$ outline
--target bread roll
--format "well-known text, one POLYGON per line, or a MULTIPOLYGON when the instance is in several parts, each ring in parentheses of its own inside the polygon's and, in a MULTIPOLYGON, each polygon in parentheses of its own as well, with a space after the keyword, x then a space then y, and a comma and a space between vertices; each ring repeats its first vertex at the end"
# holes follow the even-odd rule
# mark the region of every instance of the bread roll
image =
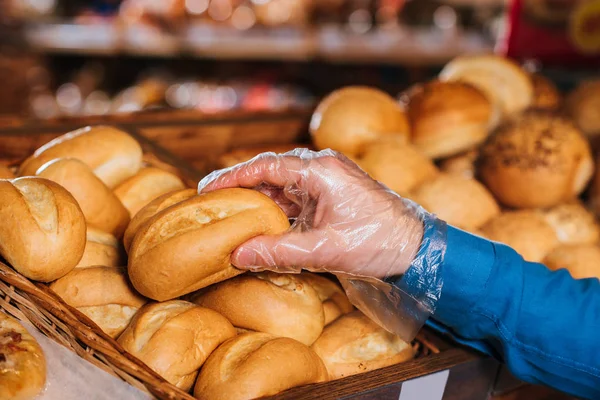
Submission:
POLYGON ((566 244, 590 244, 600 242, 600 227, 594 215, 589 211, 578 201, 571 202, 559 205, 543 212, 547 223, 553 227, 560 242, 566 244))
POLYGON ((550 80, 539 74, 532 74, 531 76, 534 92, 533 100, 530 108, 541 110, 556 111, 561 107, 561 96, 557 88, 550 80))
POLYGON ((470 150, 470 151, 445 159, 440 162, 440 171, 453 175, 460 176, 464 178, 475 178, 475 163, 479 154, 479 150, 470 150))
POLYGON ((88 224, 118 237, 122 236, 130 220, 129 213, 117 197, 93 172, 87 165, 76 159, 63 158, 50 161, 39 168, 36 174, 40 177, 54 181, 69 191, 77 201, 81 208, 88 224))
POLYGON ((119 338, 118 341, 126 351, 138 358, 172 384, 185 391, 189 391, 193 385, 199 369, 208 357, 220 344, 236 335, 236 331, 228 320, 216 312, 184 301, 176 300, 168 302, 148 304, 138 312, 131 323, 119 338))
POLYGON ((467 83, 459 82, 446 82, 434 81, 413 88, 408 95, 408 115, 412 131, 412 143, 427 156, 435 159, 451 156, 471 149, 483 142, 498 119, 498 112, 483 92, 467 83))
POLYGON ((533 101, 534 90, 530 75, 513 61, 498 55, 486 54, 482 55, 472 55, 460 56, 451 61, 444 67, 439 76, 442 81, 458 81, 470 83, 478 88, 488 96, 492 103, 499 106, 504 116, 509 116, 520 113, 529 107, 533 101))
POLYGON ((164 194, 156 198, 134 215, 125 232, 123 240, 126 251, 128 251, 135 235, 141 226, 147 222, 152 217, 166 208, 195 196, 198 194, 196 189, 184 189, 164 194))
POLYGON ((306 148, 311 146, 303 144, 277 144, 265 146, 257 146, 235 149, 220 156, 217 162, 217 168, 222 169, 231 167, 250 160, 261 153, 272 152, 280 154, 288 152, 298 148, 306 148))
POLYGON ((572 117, 579 129, 581 129, 586 136, 593 137, 595 141, 600 134, 600 79, 583 82, 572 92, 568 96, 566 102, 566 107, 568 114, 572 117))
POLYGON ((317 355, 306 345, 289 338, 279 338, 263 333, 246 333, 229 340, 222 345, 208 358, 201 371, 194 389, 194 397, 200 400, 246 400, 273 395, 297 386, 327 381, 328 377, 325 367, 317 355))
POLYGON ((14 179, 15 177, 14 173, 7 167, 3 165, 0 165, 0 179, 14 179))
POLYGON ((54 182, 40 178, 27 177, 8 181, 0 181, 0 243, 0 254, 19 272, 30 279, 47 282, 60 278, 73 269, 79 262, 83 256, 86 240, 86 226, 84 216, 77 202, 69 192, 54 182))
POLYGON ((546 221, 540 212, 528 210, 522 210, 503 213, 490 221, 480 229, 481 233, 490 240, 506 244, 511 247, 524 257, 525 260, 533 262, 541 262, 548 253, 559 244, 558 239, 554 230, 546 221))
POLYGON ((353 311, 354 307, 348 298, 341 286, 329 279, 321 275, 308 272, 303 272, 300 276, 303 280, 307 282, 314 288, 322 302, 326 326, 341 316, 353 311))
POLYGON ((133 218, 140 210, 153 200, 162 195, 168 193, 186 188, 184 184, 179 177, 169 172, 156 168, 149 167, 141 169, 135 176, 128 179, 115 188, 115 194, 127 209, 133 218))
POLYGON ((448 174, 440 174, 438 177, 419 186, 410 197, 428 211, 435 214, 441 219, 454 226, 469 231, 478 228, 500 213, 500 208, 491 194, 483 185, 476 180, 448 174))
POLYGON ((0 400, 31 400, 36 398, 44 388, 46 381, 46 361, 43 351, 37 342, 19 322, 0 311, 0 400))
POLYGON ((567 269, 573 278, 577 279, 596 278, 600 279, 600 247, 596 244, 579 244, 575 245, 564 245, 556 248, 547 255, 544 260, 544 263, 550 270, 567 269))
POLYGON ((158 213, 139 229, 132 243, 129 253, 129 275, 134 286, 142 294, 153 299, 161 301, 175 298, 243 273, 231 265, 230 258, 233 251, 243 243, 256 236, 280 234, 290 228, 288 218, 275 202, 265 195, 257 191, 236 188, 215 191, 190 198, 158 213))
POLYGON ((390 95, 373 88, 357 86, 343 88, 333 92, 319 104, 312 117, 310 125, 310 130, 316 149, 330 149, 341 152, 349 156, 353 156, 361 153, 365 145, 380 137, 391 135, 404 138, 408 141, 410 131, 407 118, 400 106, 390 95))
POLYGON ((142 149, 135 139, 119 129, 107 126, 98 126, 94 127, 85 127, 58 137, 40 148, 20 166, 19 176, 33 176, 41 166, 54 159, 67 157, 78 159, 90 167, 93 171, 109 188, 113 188, 128 178, 136 174, 142 166, 142 149))
POLYGON ((127 279, 127 274, 124 268, 98 266, 82 269, 76 269, 51 284, 50 288, 68 304, 77 309, 91 319, 106 333, 114 338, 118 337, 128 325, 136 312, 148 301, 132 289, 127 279))
POLYGON ((112 235, 88 226, 87 231, 87 239, 83 256, 75 268, 85 268, 93 266, 99 266, 116 267, 123 266, 125 262, 119 241, 112 235))
POLYGON ((392 190, 402 195, 406 195, 413 189, 420 184, 436 176, 438 171, 432 161, 411 145, 392 137, 393 138, 382 138, 365 146, 363 154, 356 159, 356 163, 374 179, 378 180, 392 190))
POLYGON ((331 379, 337 379, 400 363, 414 358, 415 352, 411 345, 380 327, 359 311, 355 311, 341 317, 325 328, 318 340, 311 347, 323 361, 331 379))
POLYGON ((546 113, 536 112, 529 112, 501 126, 482 147, 478 164, 480 177, 498 200, 506 206, 518 208, 548 208, 573 199, 583 191, 593 174, 594 165, 589 144, 576 127, 569 121, 546 113))
POLYGON ((200 306, 212 309, 223 315, 237 327, 271 334, 277 336, 291 338, 308 345, 312 344, 319 336, 323 329, 325 320, 323 306, 316 290, 306 281, 296 275, 266 272, 255 274, 248 274, 231 279, 212 286, 191 297, 192 301, 200 306))

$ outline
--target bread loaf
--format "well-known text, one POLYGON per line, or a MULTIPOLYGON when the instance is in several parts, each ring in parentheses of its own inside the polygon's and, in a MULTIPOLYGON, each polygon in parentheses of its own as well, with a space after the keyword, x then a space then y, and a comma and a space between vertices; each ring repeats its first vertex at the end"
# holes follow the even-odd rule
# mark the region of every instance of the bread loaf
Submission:
POLYGON ((87 230, 85 250, 82 258, 75 268, 85 268, 93 266, 98 266, 117 267, 125 265, 125 259, 119 241, 112 235, 88 226, 87 230))
POLYGON ((304 271, 300 276, 303 280, 307 282, 314 288, 323 304, 324 315, 325 319, 325 325, 329 324, 341 316, 353 311, 354 307, 349 300, 341 286, 329 279, 321 275, 304 271))

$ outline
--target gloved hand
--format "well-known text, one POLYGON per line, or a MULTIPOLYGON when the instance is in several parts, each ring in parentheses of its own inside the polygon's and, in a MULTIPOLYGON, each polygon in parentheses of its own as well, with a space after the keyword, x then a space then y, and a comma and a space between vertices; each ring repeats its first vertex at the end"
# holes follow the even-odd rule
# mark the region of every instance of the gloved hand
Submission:
MULTIPOLYGON (((199 193, 231 187, 254 188, 270 196, 295 221, 290 232, 277 236, 263 236, 252 239, 238 248, 232 256, 232 264, 239 268, 257 271, 266 269, 278 272, 298 272, 302 269, 318 272, 329 272, 337 274, 353 302, 372 317, 379 312, 362 303, 382 302, 381 293, 398 307, 399 295, 390 288, 399 289, 398 278, 412 265, 419 290, 408 294, 418 303, 421 297, 428 299, 437 298, 441 286, 438 268, 441 263, 440 253, 430 254, 421 246, 435 236, 435 219, 416 204, 401 197, 370 177, 350 160, 330 150, 315 152, 304 149, 298 149, 284 154, 264 153, 249 161, 227 169, 213 172, 199 183, 199 193), (424 239, 424 228, 434 226, 434 232, 424 239), (382 284, 384 280, 390 281, 393 276, 394 285, 382 284), (360 288, 348 282, 360 282, 360 288)), ((432 309, 431 304, 425 304, 423 309, 432 309)))

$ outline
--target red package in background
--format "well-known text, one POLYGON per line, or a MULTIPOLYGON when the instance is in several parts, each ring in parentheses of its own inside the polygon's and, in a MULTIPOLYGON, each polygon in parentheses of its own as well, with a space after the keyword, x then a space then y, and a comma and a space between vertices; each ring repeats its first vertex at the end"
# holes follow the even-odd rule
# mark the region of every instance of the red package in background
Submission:
POLYGON ((567 66, 589 68, 594 68, 600 66, 600 0, 512 0, 509 11, 507 33, 505 40, 500 45, 500 51, 509 57, 522 60, 533 59, 540 62, 545 66, 567 66))

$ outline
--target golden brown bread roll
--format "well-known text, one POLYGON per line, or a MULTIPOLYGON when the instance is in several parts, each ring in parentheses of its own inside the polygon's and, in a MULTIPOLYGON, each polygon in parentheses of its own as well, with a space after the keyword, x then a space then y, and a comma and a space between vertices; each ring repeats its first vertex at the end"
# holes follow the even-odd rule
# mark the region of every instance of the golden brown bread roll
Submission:
POLYGON ((440 79, 444 81, 458 81, 470 83, 485 93, 492 103, 499 106, 504 116, 511 116, 523 111, 529 107, 533 100, 533 84, 528 73, 513 61, 498 55, 485 54, 483 55, 472 55, 460 56, 449 62, 440 73, 440 79))
POLYGON ((19 272, 30 279, 47 282, 60 278, 73 269, 80 261, 84 252, 86 240, 86 227, 84 215, 76 201, 68 191, 52 181, 40 178, 27 177, 13 180, 0 181, 0 243, 0 254, 19 272))
POLYGON ((374 88, 355 86, 340 89, 330 94, 319 104, 312 117, 310 125, 310 130, 316 149, 330 149, 344 153, 350 157, 361 153, 365 145, 382 136, 394 135, 409 140, 410 130, 407 118, 400 106, 391 96, 374 88))
POLYGON ((138 230, 129 251, 129 276, 136 289, 145 296, 161 301, 178 297, 221 281, 243 273, 231 265, 230 258, 233 251, 243 243, 256 236, 280 234, 289 229, 289 220, 277 204, 264 194, 252 190, 235 188, 220 190, 196 196, 163 210, 153 217, 138 230))
POLYGON ((69 191, 77 201, 81 208, 88 224, 106 232, 110 233, 118 238, 122 236, 130 220, 129 213, 117 197, 93 172, 87 165, 76 159, 63 158, 51 161, 41 166, 36 175, 57 183, 69 191))
POLYGON ((222 345, 208 358, 201 371, 194 389, 194 396, 200 400, 246 400, 273 395, 291 388, 303 385, 327 381, 328 375, 323 363, 315 353, 308 346, 289 338, 280 338, 264 333, 245 333, 227 341, 222 345))
POLYGON ((400 363, 414 358, 415 353, 410 344, 380 327, 358 310, 341 317, 325 328, 322 335, 311 347, 323 361, 331 379, 337 379, 400 363))
POLYGON ((124 330, 137 312, 147 301, 132 288, 127 279, 127 274, 124 268, 99 266, 95 266, 82 269, 76 269, 51 284, 50 288, 68 304, 77 309, 91 319, 106 333, 114 338, 118 337, 124 330))
POLYGON ((577 279, 596 278, 600 279, 600 247, 596 244, 578 244, 576 245, 564 245, 556 248, 547 255, 543 262, 550 270, 567 269, 573 278, 577 279))
POLYGON ((559 117, 540 112, 528 112, 500 127, 482 147, 478 164, 478 172, 485 184, 500 202, 507 206, 518 208, 548 208, 573 199, 583 191, 593 174, 594 165, 589 144, 579 131, 571 122, 559 117))
POLYGON ((261 153, 272 152, 280 154, 288 152, 298 148, 309 148, 312 147, 304 144, 297 144, 294 143, 290 144, 280 144, 257 146, 248 147, 235 149, 220 156, 217 162, 217 168, 221 169, 231 167, 250 160, 261 153))
POLYGON ((398 139, 394 137, 390 138, 382 138, 364 146, 364 152, 354 160, 358 165, 374 179, 379 181, 384 184, 389 188, 401 195, 406 195, 413 189, 420 184, 432 178, 437 175, 438 171, 433 162, 429 159, 413 146, 398 139))
POLYGON ((156 198, 134 215, 125 232, 123 240, 126 251, 128 252, 135 235, 141 226, 147 222, 152 217, 166 208, 195 196, 198 194, 196 189, 184 189, 164 194, 156 198))
POLYGON ((133 218, 143 207, 161 195, 186 188, 184 184, 178 176, 158 168, 148 167, 142 169, 134 176, 128 179, 115 188, 114 192, 133 218))
POLYGON ((566 102, 566 107, 568 114, 572 117, 576 124, 583 132, 586 136, 596 138, 600 133, 600 79, 583 82, 572 92, 568 96, 566 102))
POLYGON ((464 153, 445 159, 440 162, 440 170, 446 173, 459 176, 466 178, 475 178, 475 163, 480 151, 474 149, 464 153))
POLYGON ((561 95, 557 88, 550 80, 539 74, 532 74, 531 76, 534 92, 533 100, 531 106, 531 108, 542 110, 557 111, 561 105, 561 95))
POLYGON ((0 366, 0 400, 30 400, 35 399, 45 386, 46 380, 46 361, 43 351, 37 342, 19 322, 0 311, 0 366))
POLYGON ((324 324, 327 325, 343 315, 353 311, 354 307, 348 298, 341 286, 329 279, 321 275, 308 272, 302 272, 300 276, 303 280, 309 283, 316 291, 323 305, 324 316, 325 320, 324 324))
POLYGON ((277 336, 291 338, 308 345, 312 344, 319 336, 323 330, 325 319, 323 305, 316 290, 309 283, 298 276, 290 274, 281 274, 269 272, 254 274, 248 274, 236 277, 212 286, 192 296, 192 301, 200 306, 212 309, 223 315, 236 327, 267 333, 277 336))
POLYGON ((597 243, 600 239, 600 226, 593 214, 589 211, 578 201, 571 202, 559 205, 544 211, 546 222, 550 224, 554 229, 560 242, 566 244, 588 244, 597 243))
POLYGON ((0 165, 0 179, 14 179, 15 177, 14 173, 7 167, 3 165, 0 165))
POLYGON ((412 134, 412 143, 427 156, 435 159, 451 156, 471 149, 483 142, 498 119, 498 112, 484 93, 474 86, 463 82, 449 82, 433 81, 426 84, 414 87, 408 94, 408 113, 412 134))
POLYGON ((87 230, 85 250, 82 258, 75 268, 85 268, 95 266, 118 267, 125 265, 125 259, 119 241, 112 235, 89 226, 88 225, 87 230))
POLYGON ((448 174, 440 174, 436 178, 421 185, 412 193, 411 198, 428 211, 435 214, 441 219, 454 226, 469 231, 478 228, 500 213, 500 208, 491 194, 481 183, 476 180, 448 174))
POLYGON ((56 138, 40 148, 20 166, 19 176, 33 176, 40 167, 48 162, 57 158, 74 158, 80 160, 90 167, 93 171, 109 188, 113 188, 126 179, 136 174, 142 166, 142 150, 138 142, 126 133, 113 127, 105 126, 95 126, 82 128, 56 138))
POLYGON ((548 253, 559 244, 558 239, 554 230, 545 220, 543 215, 539 212, 530 210, 505 212, 490 221, 479 230, 487 239, 505 244, 512 248, 522 255, 525 260, 533 262, 541 262, 548 253))
POLYGON ((168 381, 183 390, 188 391, 192 388, 199 369, 208 357, 220 344, 236 335, 236 331, 229 321, 217 312, 180 300, 174 300, 169 302, 148 304, 140 310, 118 340, 125 350, 138 358, 168 381))

